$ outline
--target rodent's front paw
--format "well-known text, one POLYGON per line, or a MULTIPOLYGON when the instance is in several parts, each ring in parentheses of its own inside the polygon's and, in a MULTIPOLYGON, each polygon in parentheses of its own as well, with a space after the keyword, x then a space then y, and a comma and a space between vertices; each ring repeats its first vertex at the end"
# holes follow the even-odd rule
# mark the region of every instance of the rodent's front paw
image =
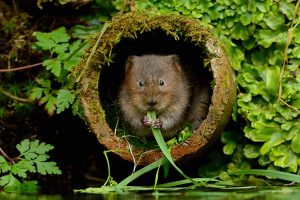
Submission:
POLYGON ((146 116, 143 117, 142 120, 141 119, 143 125, 147 127, 151 127, 152 126, 152 122, 150 118, 146 115, 146 116))
POLYGON ((144 116, 141 120, 142 124, 147 127, 149 127, 161 129, 163 124, 163 123, 160 119, 156 119, 153 123, 151 120, 148 116, 144 116))
POLYGON ((160 119, 156 119, 153 123, 152 127, 155 128, 161 129, 163 124, 163 123, 160 119))

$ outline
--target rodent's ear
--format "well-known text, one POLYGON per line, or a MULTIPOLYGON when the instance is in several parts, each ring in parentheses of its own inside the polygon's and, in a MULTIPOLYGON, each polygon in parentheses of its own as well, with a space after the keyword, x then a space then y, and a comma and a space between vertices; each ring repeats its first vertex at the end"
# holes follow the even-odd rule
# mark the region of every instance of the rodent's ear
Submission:
POLYGON ((127 74, 131 69, 133 65, 133 61, 136 56, 131 55, 130 57, 129 55, 126 61, 125 68, 125 73, 127 74))
POLYGON ((179 73, 181 70, 180 60, 179 55, 173 54, 174 55, 170 55, 168 56, 172 64, 172 66, 174 66, 179 73))

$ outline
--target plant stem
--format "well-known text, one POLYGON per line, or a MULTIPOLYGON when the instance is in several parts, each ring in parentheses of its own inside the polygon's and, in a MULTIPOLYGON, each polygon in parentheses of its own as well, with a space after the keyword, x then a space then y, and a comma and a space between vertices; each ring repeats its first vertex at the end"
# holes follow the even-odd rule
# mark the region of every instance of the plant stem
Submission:
MULTIPOLYGON (((135 10, 135 0, 130 0, 129 7, 130 5, 130 11, 134 12, 135 10)), ((120 11, 120 13, 124 13, 127 5, 128 4, 128 0, 124 0, 122 7, 120 11)))
POLYGON ((13 159, 7 155, 1 147, 0 148, 0 155, 1 155, 8 161, 14 164, 15 164, 13 159))
POLYGON ((107 22, 106 21, 103 27, 95 44, 92 49, 90 54, 87 60, 84 68, 80 74, 79 75, 75 82, 76 82, 76 83, 80 81, 81 77, 86 70, 90 63, 91 59, 95 53, 99 43, 100 43, 100 40, 105 32, 109 26, 109 23, 107 22))
POLYGON ((117 185, 115 187, 117 190, 121 190, 131 182, 144 174, 156 168, 158 168, 158 166, 163 165, 166 161, 166 159, 164 157, 146 166, 141 169, 140 169, 123 180, 117 185))
POLYGON ((21 67, 6 69, 0 69, 0 73, 6 72, 5 73, 9 72, 18 71, 29 69, 34 67, 41 66, 42 64, 42 62, 34 64, 21 67))
POLYGON ((133 12, 135 11, 135 0, 130 0, 130 11, 133 12))
POLYGON ((128 2, 128 0, 124 0, 122 7, 120 11, 121 13, 125 13, 124 12, 126 8, 126 6, 128 2))
POLYGON ((295 107, 291 105, 290 105, 283 100, 281 98, 279 101, 286 105, 288 107, 298 112, 300 112, 300 110, 295 107))
POLYGON ((105 182, 102 187, 106 186, 109 182, 111 178, 110 168, 110 164, 107 153, 112 152, 110 151, 103 151, 103 153, 105 157, 106 160, 108 173, 107 178, 105 182))
POLYGON ((159 167, 158 165, 155 177, 155 181, 154 184, 153 189, 156 190, 159 177, 159 174, 160 168, 162 164, 162 162, 160 162, 159 167))
POLYGON ((0 87, 0 93, 4 94, 5 95, 14 100, 24 103, 29 103, 30 101, 30 100, 23 98, 18 97, 14 95, 0 87))
POLYGON ((288 48, 292 40, 292 34, 295 28, 298 24, 297 22, 295 26, 295 22, 297 14, 298 9, 300 4, 300 0, 298 0, 296 5, 295 7, 294 14, 290 27, 288 31, 287 41, 284 52, 284 58, 282 66, 282 68, 279 79, 279 84, 278 97, 278 101, 283 101, 282 98, 282 84, 283 76, 286 66, 288 63, 288 48))

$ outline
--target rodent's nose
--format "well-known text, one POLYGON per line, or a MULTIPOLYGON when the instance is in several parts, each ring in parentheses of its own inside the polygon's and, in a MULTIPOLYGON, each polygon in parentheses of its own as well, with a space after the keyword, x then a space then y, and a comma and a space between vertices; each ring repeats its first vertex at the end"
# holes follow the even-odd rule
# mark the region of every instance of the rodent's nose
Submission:
POLYGON ((155 106, 157 104, 157 100, 156 102, 155 100, 151 98, 151 99, 148 100, 147 104, 150 106, 155 106))

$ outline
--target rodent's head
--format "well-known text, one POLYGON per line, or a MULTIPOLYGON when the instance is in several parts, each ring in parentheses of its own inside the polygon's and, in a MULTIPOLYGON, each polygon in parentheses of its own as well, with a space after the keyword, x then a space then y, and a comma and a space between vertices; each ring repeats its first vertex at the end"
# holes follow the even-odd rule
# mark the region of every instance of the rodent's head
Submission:
POLYGON ((160 55, 144 55, 142 56, 129 56, 125 68, 125 82, 129 103, 136 107, 138 111, 145 113, 150 110, 155 110, 159 114, 165 111, 176 112, 176 105, 180 106, 181 103, 186 104, 188 103, 187 99, 189 98, 189 89, 188 82, 185 77, 179 62, 179 56, 175 55, 170 55, 166 56, 160 55))

